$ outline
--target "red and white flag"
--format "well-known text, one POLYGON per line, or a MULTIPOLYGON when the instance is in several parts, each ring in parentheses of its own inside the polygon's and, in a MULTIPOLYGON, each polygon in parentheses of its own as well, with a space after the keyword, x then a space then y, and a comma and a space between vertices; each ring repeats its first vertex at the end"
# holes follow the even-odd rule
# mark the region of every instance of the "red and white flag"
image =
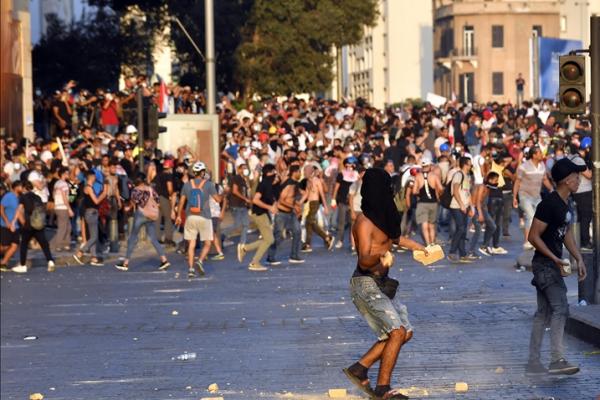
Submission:
POLYGON ((158 75, 157 76, 160 84, 158 97, 157 101, 157 105, 160 112, 168 113, 169 111, 169 97, 166 84, 162 78, 158 75))

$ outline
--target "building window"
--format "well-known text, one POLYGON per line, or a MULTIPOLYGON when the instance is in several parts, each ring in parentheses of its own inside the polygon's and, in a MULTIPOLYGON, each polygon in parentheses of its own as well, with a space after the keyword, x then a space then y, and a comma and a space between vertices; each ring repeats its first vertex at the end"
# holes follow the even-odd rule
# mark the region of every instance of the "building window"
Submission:
POLYGON ((495 95, 502 95, 504 94, 503 85, 503 73, 501 72, 493 72, 492 75, 492 94, 495 95))
POLYGON ((534 25, 532 28, 532 30, 533 36, 538 37, 542 37, 542 26, 540 25, 534 25))
POLYGON ((501 25, 493 25, 492 28, 492 47, 495 48, 502 48, 503 46, 503 26, 501 25))
POLYGON ((567 17, 566 15, 562 15, 560 18, 560 28, 561 32, 566 32, 567 30, 567 17))
POLYGON ((475 52, 474 49, 474 28, 475 27, 466 25, 464 26, 463 35, 463 51, 465 56, 473 56, 475 52))

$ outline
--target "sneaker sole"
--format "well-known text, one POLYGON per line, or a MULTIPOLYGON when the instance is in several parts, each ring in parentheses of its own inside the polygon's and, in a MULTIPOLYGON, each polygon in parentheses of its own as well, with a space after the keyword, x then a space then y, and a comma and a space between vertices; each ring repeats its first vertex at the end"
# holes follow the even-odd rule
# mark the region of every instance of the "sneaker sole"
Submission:
POLYGON ((165 265, 167 266, 160 266, 158 270, 161 271, 166 271, 170 266, 170 264, 165 265))
POLYGON ((205 271, 202 265, 201 265, 197 263, 196 266, 197 271, 198 269, 198 274, 201 276, 205 276, 205 271))
POLYGON ((121 271, 128 271, 128 267, 120 266, 115 266, 115 268, 121 271))
POLYGON ((303 259, 302 261, 296 260, 288 260, 289 263, 294 264, 302 264, 306 262, 303 259))
POLYGON ((249 266, 248 270, 250 271, 257 272, 265 272, 269 270, 267 268, 261 269, 263 268, 250 268, 249 266))
POLYGON ((84 265, 84 263, 77 255, 73 255, 73 257, 78 264, 80 265, 84 265))
POLYGON ((571 368, 566 368, 555 370, 550 370, 549 369, 548 374, 553 375, 572 375, 577 373, 581 370, 580 369, 579 367, 569 367, 571 368))

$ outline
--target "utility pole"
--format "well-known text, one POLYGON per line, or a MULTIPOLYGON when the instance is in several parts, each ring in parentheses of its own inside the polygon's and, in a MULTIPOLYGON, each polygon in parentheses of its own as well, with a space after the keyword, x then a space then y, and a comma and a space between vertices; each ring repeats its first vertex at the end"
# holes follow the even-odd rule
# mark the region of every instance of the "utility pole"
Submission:
POLYGON ((588 266, 589 270, 587 274, 591 274, 594 279, 594 304, 600 304, 600 16, 594 16, 590 18, 590 46, 591 68, 591 110, 592 140, 593 204, 593 266, 588 266))
POLYGON ((137 101, 137 120, 138 140, 138 144, 139 150, 138 156, 140 172, 144 172, 144 160, 143 153, 144 139, 143 134, 144 130, 143 93, 143 88, 139 87, 137 91, 136 97, 137 101))
POLYGON ((216 95, 215 64, 214 37, 214 19, 213 10, 214 12, 213 0, 205 0, 205 36, 206 40, 205 44, 206 58, 206 77, 207 99, 207 114, 215 114, 216 110, 215 103, 216 95))

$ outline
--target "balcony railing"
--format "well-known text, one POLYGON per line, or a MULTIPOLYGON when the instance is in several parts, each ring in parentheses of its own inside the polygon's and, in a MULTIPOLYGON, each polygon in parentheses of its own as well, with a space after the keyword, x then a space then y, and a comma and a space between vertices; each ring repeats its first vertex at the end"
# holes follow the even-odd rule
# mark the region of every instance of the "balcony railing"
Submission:
POLYGON ((443 51, 439 50, 435 52, 435 58, 438 59, 448 58, 455 59, 469 59, 477 57, 478 52, 476 47, 468 47, 464 48, 457 49, 457 48, 443 51))

